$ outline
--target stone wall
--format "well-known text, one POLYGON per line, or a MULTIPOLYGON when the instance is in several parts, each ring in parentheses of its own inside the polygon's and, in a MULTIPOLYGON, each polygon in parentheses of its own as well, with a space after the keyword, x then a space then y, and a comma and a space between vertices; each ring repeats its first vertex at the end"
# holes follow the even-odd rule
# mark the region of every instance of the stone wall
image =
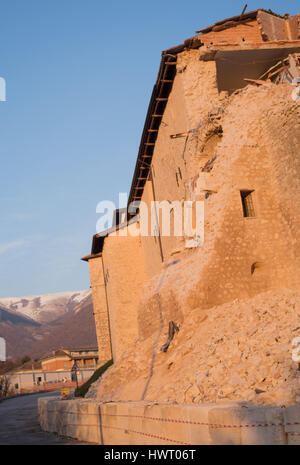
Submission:
POLYGON ((115 362, 127 348, 137 337, 138 333, 137 324, 137 315, 136 308, 142 292, 142 288, 146 280, 144 265, 144 259, 141 246, 141 238, 132 236, 131 232, 136 228, 136 224, 132 224, 127 228, 122 229, 116 234, 111 234, 105 239, 102 257, 104 269, 104 275, 106 287, 111 336, 113 358, 115 362))
POLYGON ((98 364, 101 365, 112 359, 111 339, 111 335, 109 318, 105 286, 103 272, 103 268, 102 257, 99 257, 89 260, 89 268, 92 291, 93 307, 97 338, 98 344, 98 364))

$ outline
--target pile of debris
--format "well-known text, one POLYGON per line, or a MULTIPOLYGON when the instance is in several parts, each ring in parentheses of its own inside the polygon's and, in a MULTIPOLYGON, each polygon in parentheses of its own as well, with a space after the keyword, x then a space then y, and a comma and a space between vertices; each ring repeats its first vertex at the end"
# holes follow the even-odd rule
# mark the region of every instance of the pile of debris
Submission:
POLYGON ((153 361, 153 343, 152 338, 137 344, 129 351, 97 382, 91 388, 88 397, 95 397, 103 401, 141 400, 145 386, 147 386, 145 400, 178 403, 197 403, 239 401, 250 401, 264 405, 290 405, 295 403, 299 388, 298 366, 292 359, 293 339, 300 334, 300 292, 285 289, 280 291, 269 291, 246 300, 238 300, 211 308, 205 312, 194 309, 171 341, 167 351, 158 349, 167 337, 167 330, 161 334, 155 359, 153 361))
POLYGON ((300 54, 291 54, 287 57, 281 60, 273 66, 265 73, 259 79, 267 79, 267 81, 271 81, 277 84, 279 83, 286 82, 292 83, 295 78, 300 78, 300 54))
POLYGON ((247 78, 244 79, 245 81, 259 85, 265 85, 271 82, 277 84, 284 83, 288 83, 294 86, 297 86, 294 93, 294 100, 296 101, 300 99, 300 53, 294 53, 285 58, 280 60, 256 80, 247 78))

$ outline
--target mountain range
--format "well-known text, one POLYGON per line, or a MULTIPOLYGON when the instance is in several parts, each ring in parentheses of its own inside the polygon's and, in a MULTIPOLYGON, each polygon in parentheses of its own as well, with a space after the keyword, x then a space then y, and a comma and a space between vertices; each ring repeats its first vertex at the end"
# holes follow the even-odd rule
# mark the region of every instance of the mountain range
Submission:
POLYGON ((28 355, 33 359, 39 359, 52 351, 60 348, 93 347, 97 346, 97 342, 93 314, 93 309, 90 289, 76 292, 68 292, 12 298, 0 298, 0 336, 5 338, 7 346, 7 358, 13 358, 28 355))

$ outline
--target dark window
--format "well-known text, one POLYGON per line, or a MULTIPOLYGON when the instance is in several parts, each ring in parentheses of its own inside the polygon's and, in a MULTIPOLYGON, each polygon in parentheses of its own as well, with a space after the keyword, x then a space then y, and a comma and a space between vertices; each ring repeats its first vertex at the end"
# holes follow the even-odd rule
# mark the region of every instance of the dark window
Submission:
POLYGON ((255 214, 253 202, 253 197, 252 195, 253 191, 247 190, 242 190, 241 192, 240 190, 241 198, 242 202, 243 212, 244 217, 255 217, 255 214))

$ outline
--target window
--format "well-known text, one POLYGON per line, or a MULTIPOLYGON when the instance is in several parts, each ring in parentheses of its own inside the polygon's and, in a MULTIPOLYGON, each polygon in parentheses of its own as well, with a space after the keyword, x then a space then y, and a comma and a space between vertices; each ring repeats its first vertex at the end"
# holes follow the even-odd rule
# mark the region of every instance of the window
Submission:
POLYGON ((242 202, 243 212, 244 217, 255 217, 254 207, 253 202, 253 198, 252 193, 255 191, 245 190, 241 190, 240 193, 242 202))

